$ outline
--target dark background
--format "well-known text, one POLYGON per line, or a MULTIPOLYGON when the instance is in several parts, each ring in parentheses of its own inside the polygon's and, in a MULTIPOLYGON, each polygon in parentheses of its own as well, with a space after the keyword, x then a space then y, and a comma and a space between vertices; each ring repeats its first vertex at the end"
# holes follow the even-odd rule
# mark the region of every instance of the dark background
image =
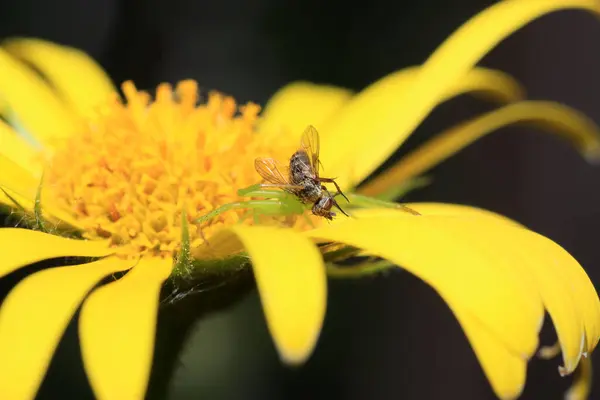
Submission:
MULTIPOLYGON (((205 2, 196 0, 146 1, 88 0, 21 0, 0 2, 0 37, 36 36, 83 49, 101 63, 116 83, 132 78, 139 88, 149 89, 161 82, 194 77, 203 89, 219 89, 243 101, 253 100, 263 104, 282 84, 300 79, 343 86, 357 91, 391 71, 421 63, 457 26, 494 1, 464 0, 450 2, 443 0, 393 2, 374 0, 352 6, 342 1, 285 1, 273 0, 205 2)), ((493 399, 493 394, 458 324, 441 299, 427 286, 407 273, 398 272, 359 281, 332 281, 327 317, 317 351, 304 368, 292 370, 280 366, 263 321, 258 298, 254 293, 228 313, 218 315, 202 324, 188 346, 172 388, 172 398, 277 399, 333 398, 348 399, 493 399)), ((574 150, 548 135, 520 127, 507 127, 475 144, 432 171, 434 184, 409 196, 410 201, 442 201, 475 205, 502 213, 557 241, 579 260, 597 285, 600 280, 600 254, 597 235, 600 222, 600 168, 587 165, 574 150)), ((531 98, 560 101, 581 110, 600 123, 600 22, 582 11, 564 11, 541 18, 510 37, 484 59, 481 64, 509 72, 524 84, 531 98)), ((398 157, 441 130, 469 116, 491 109, 491 105, 464 96, 439 106, 400 150, 398 157)), ((560 399, 570 380, 558 377, 558 360, 531 362, 524 399, 560 399)), ((50 398, 69 387, 69 391, 86 390, 77 364, 67 364, 68 354, 78 352, 63 344, 42 395, 50 398)), ((554 337, 549 325, 542 336, 548 344, 554 337)))

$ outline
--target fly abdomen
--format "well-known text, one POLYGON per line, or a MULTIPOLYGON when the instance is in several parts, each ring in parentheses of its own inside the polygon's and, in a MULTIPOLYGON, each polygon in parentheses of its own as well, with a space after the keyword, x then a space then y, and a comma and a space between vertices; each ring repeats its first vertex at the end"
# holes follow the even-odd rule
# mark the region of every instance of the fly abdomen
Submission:
POLYGON ((292 156, 290 160, 289 170, 290 176, 290 182, 297 185, 302 184, 308 178, 312 178, 314 174, 311 167, 309 158, 306 152, 302 150, 297 150, 292 156))

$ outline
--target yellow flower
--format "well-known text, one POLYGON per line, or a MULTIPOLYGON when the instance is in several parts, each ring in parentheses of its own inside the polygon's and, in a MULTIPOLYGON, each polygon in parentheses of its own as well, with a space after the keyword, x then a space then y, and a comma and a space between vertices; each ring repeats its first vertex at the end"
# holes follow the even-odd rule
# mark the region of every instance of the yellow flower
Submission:
MULTIPOLYGON (((143 398, 149 376, 160 290, 167 278, 185 278, 190 271, 196 279, 242 265, 249 256, 269 328, 279 354, 288 363, 302 363, 314 349, 324 317, 326 301, 326 260, 331 261, 333 252, 323 254, 316 243, 338 243, 360 249, 362 255, 381 257, 406 269, 430 284, 446 301, 463 328, 496 394, 505 400, 517 397, 524 386, 527 362, 539 347, 538 335, 546 310, 554 321, 563 358, 562 374, 572 373, 584 356, 594 349, 600 337, 600 304, 596 291, 581 266, 562 247, 512 221, 488 211, 452 204, 410 204, 423 215, 414 216, 391 208, 356 210, 353 218, 339 218, 329 225, 314 217, 315 230, 296 217, 275 218, 260 224, 240 219, 241 212, 231 211, 199 227, 194 219, 219 206, 240 200, 236 190, 258 182, 252 163, 256 156, 288 157, 297 144, 301 130, 311 122, 323 134, 321 158, 329 175, 338 177, 343 189, 352 190, 393 152, 437 103, 463 92, 476 92, 509 104, 446 132, 362 190, 376 195, 419 174, 482 135, 510 122, 535 121, 568 138, 585 156, 594 157, 600 148, 598 127, 572 109, 552 103, 519 101, 523 94, 518 84, 501 72, 473 67, 476 62, 500 40, 532 19, 560 8, 583 8, 600 14, 599 2, 579 0, 507 0, 489 8, 462 26, 421 66, 393 73, 356 95, 340 89, 294 83, 274 96, 260 119, 253 103, 239 108, 231 98, 216 94, 197 106, 197 87, 193 81, 180 82, 174 91, 166 83, 157 88, 155 99, 126 82, 122 87, 127 101, 121 103, 112 92, 112 84, 91 60, 75 50, 40 41, 22 39, 7 42, 0 52, 2 113, 14 128, 0 124, 0 201, 36 229, 0 228, 1 276, 29 264, 53 258, 79 256, 93 259, 80 265, 51 268, 30 275, 16 285, 0 308, 0 392, 9 399, 26 399, 34 397, 60 337, 80 304, 79 329, 84 366, 95 394, 100 399, 143 398), (32 63, 52 87, 21 61, 32 63), (195 259, 178 270, 179 263, 191 254, 195 259), (105 277, 112 277, 104 286, 96 287, 105 277)), ((588 379, 575 389, 584 394, 588 379)))

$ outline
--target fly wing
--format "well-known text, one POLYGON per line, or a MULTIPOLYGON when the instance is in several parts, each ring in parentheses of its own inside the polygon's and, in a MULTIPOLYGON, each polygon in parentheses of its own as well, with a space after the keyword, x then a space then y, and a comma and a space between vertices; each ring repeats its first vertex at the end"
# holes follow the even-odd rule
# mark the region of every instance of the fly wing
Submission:
POLYGON ((290 185, 289 180, 289 168, 283 165, 276 160, 272 158, 257 158, 255 161, 255 169, 264 180, 272 184, 283 185, 290 185))
POLYGON ((318 177, 319 167, 319 163, 320 141, 319 134, 317 130, 310 124, 304 131, 302 136, 301 143, 302 149, 306 152, 309 157, 310 165, 312 169, 318 177))

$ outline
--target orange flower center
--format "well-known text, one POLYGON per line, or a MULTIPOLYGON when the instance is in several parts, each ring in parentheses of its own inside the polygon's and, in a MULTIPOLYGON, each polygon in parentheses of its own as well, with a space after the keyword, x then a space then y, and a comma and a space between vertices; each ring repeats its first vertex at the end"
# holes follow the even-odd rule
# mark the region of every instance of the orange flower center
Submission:
POLYGON ((254 158, 258 156, 289 158, 293 149, 289 144, 279 145, 256 132, 255 125, 260 107, 252 103, 238 108, 233 98, 211 93, 206 103, 198 105, 197 84, 193 81, 182 81, 174 92, 168 84, 158 86, 155 101, 146 93, 137 91, 130 81, 122 86, 128 103, 115 100, 105 105, 83 131, 58 144, 46 174, 44 187, 53 200, 72 214, 84 229, 84 236, 90 239, 109 239, 114 246, 118 246, 124 256, 137 256, 151 252, 153 256, 171 257, 179 250, 182 233, 180 216, 185 208, 192 246, 198 246, 219 228, 239 222, 244 210, 237 210, 224 213, 200 227, 194 220, 221 205, 240 200, 237 190, 261 181, 253 166, 254 158))

